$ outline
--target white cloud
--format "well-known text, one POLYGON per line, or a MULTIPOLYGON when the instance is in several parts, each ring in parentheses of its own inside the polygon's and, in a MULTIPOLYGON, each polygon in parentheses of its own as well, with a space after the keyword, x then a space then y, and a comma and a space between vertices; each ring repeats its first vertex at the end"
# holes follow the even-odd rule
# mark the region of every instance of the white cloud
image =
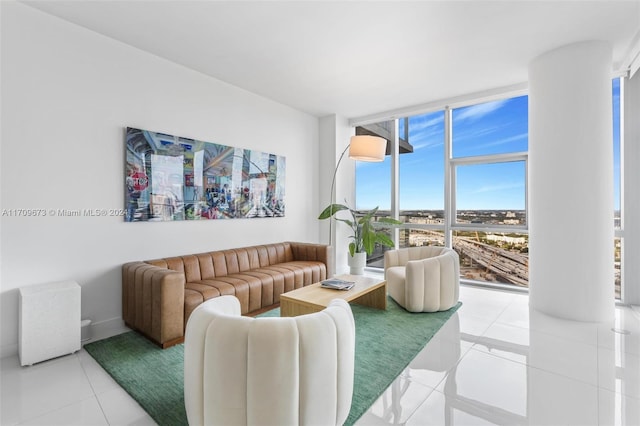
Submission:
POLYGON ((440 114, 430 119, 410 119, 410 126, 409 124, 410 133, 423 130, 429 127, 436 126, 440 127, 439 125, 444 122, 444 114, 440 114))
POLYGON ((436 147, 443 144, 442 142, 440 143, 431 143, 428 141, 426 141, 426 142, 413 145, 414 151, 415 152, 422 149, 427 148, 431 148, 436 147))
POLYGON ((413 132, 413 127, 409 138, 409 142, 414 148, 414 152, 420 149, 427 148, 431 148, 443 145, 444 141, 443 129, 441 127, 438 127, 427 130, 413 132))
POLYGON ((461 112, 455 115, 455 120, 466 120, 464 119, 476 120, 499 109, 506 104, 510 100, 506 99, 504 100, 494 101, 475 105, 463 108, 461 112))
POLYGON ((421 149, 429 148, 433 148, 443 146, 444 142, 442 137, 434 138, 427 135, 426 137, 416 138, 412 140, 410 138, 410 142, 413 147, 415 152, 421 149))
POLYGON ((520 140, 527 139, 528 137, 528 133, 522 133, 510 137, 504 138, 489 142, 486 143, 478 146, 478 147, 483 148, 501 145, 513 142, 520 140))

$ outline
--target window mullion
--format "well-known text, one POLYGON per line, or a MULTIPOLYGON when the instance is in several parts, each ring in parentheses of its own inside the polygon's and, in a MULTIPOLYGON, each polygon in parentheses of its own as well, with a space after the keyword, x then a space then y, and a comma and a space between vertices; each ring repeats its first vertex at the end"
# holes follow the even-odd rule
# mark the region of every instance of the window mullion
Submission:
POLYGON ((453 193, 453 188, 455 188, 455 177, 452 173, 454 170, 451 165, 452 151, 452 110, 447 106, 444 111, 444 148, 444 170, 445 174, 444 185, 444 216, 445 228, 444 232, 445 242, 445 247, 452 248, 452 234, 451 230, 452 220, 455 209, 455 197, 453 193))
MULTIPOLYGON (((391 218, 398 220, 399 218, 399 124, 398 119, 393 119, 393 128, 391 138, 392 147, 391 148, 391 207, 390 212, 391 218)), ((394 243, 396 249, 399 248, 399 229, 395 227, 391 229, 391 237, 394 243)))

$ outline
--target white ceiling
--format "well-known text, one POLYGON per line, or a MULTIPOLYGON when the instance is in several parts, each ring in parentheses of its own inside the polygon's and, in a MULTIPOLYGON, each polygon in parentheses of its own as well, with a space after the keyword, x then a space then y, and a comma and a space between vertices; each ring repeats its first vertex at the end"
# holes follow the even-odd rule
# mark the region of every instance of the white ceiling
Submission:
POLYGON ((317 116, 334 113, 352 118, 526 82, 528 63, 538 55, 569 43, 595 39, 611 41, 613 48, 615 70, 620 65, 640 30, 640 0, 556 1, 376 1, 284 1, 237 1, 233 2, 176 0, 170 1, 81 1, 37 0, 24 3, 92 30, 247 90, 317 116))

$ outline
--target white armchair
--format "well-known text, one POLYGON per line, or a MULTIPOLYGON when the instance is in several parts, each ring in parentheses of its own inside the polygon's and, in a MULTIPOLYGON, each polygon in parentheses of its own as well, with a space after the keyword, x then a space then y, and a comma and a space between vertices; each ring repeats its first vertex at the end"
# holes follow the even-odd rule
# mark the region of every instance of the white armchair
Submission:
POLYGON ((424 246, 385 251, 384 264, 388 293, 396 302, 411 312, 432 312, 448 310, 458 302, 459 296, 459 255, 453 250, 448 248, 435 246, 424 246))
POLYGON ((315 425, 343 424, 350 411, 353 387, 355 347, 355 325, 350 305, 342 300, 335 300, 323 311, 303 316, 283 318, 252 318, 240 316, 240 304, 234 296, 220 296, 204 302, 190 316, 185 333, 184 373, 185 405, 189 425, 315 425))

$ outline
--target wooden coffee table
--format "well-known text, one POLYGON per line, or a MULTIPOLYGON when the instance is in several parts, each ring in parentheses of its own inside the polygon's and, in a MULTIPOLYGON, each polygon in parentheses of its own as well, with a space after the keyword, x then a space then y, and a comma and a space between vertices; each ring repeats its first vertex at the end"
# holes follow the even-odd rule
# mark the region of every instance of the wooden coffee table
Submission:
POLYGON ((316 283, 285 293, 280 296, 280 317, 288 317, 302 315, 321 311, 326 308, 331 301, 335 299, 342 299, 348 302, 373 307, 379 309, 386 310, 387 301, 386 294, 386 281, 370 277, 351 275, 341 275, 334 278, 355 282, 354 287, 347 291, 322 288, 320 283, 316 283))

